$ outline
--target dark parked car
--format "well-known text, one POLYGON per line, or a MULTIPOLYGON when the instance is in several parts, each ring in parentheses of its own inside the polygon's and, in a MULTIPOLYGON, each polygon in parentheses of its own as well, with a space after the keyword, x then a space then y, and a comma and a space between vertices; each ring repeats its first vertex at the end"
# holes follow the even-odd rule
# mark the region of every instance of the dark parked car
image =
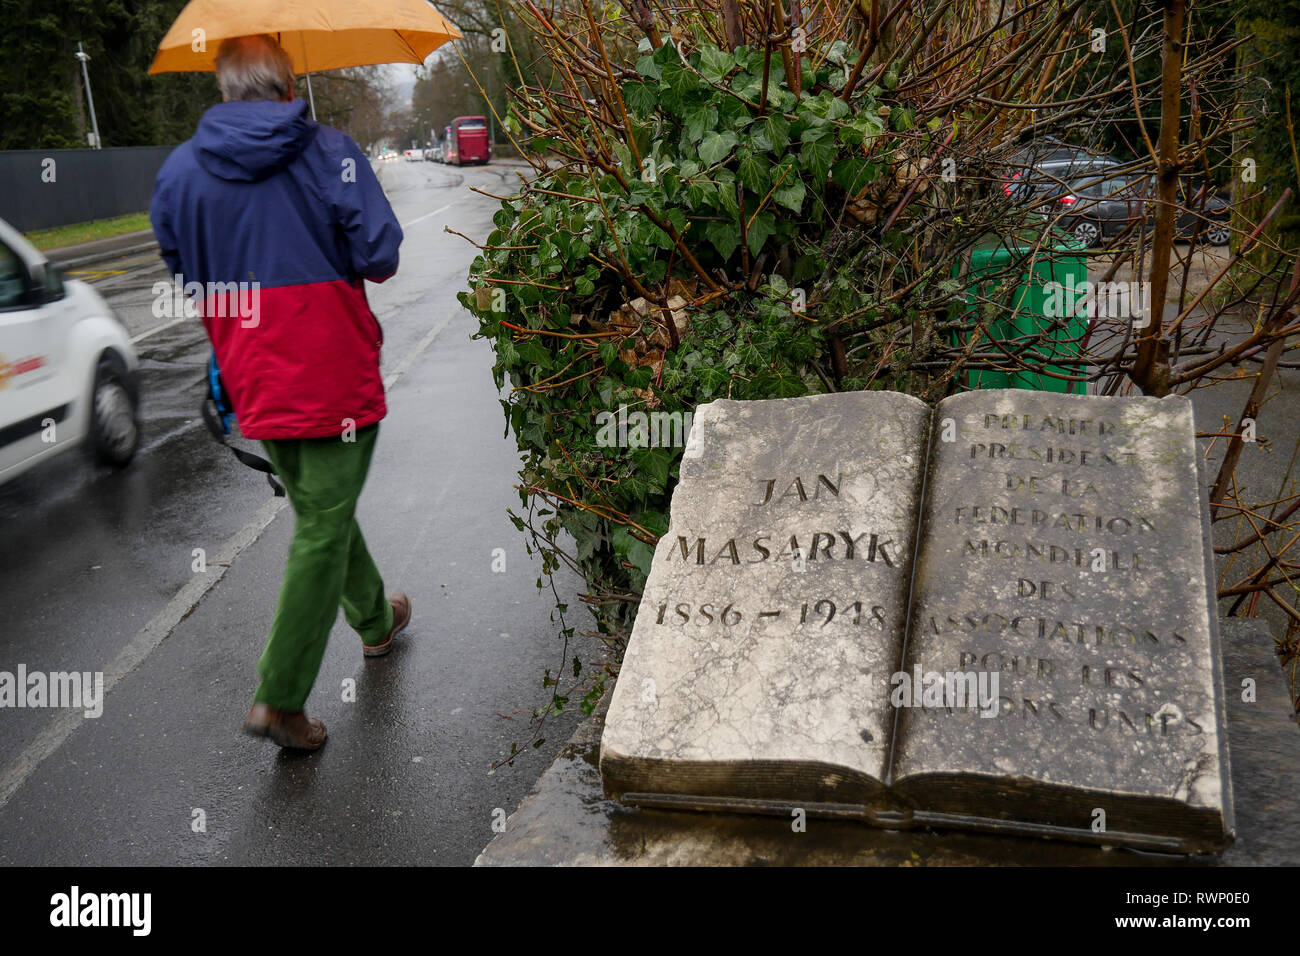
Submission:
POLYGON ((1003 191, 1005 195, 1017 201, 1061 190, 1064 184, 1070 179, 1122 166, 1122 160, 1104 152, 1065 144, 1053 138, 1048 137, 1023 148, 1012 155, 1003 176, 1003 191))
POLYGON ((1142 186, 1146 180, 1145 176, 1107 173, 1103 171, 1073 178, 1055 194, 1055 204, 1052 209, 1059 227, 1069 232, 1085 247, 1092 248, 1123 231, 1145 214, 1146 203, 1142 186))
MULTIPOLYGON (((1095 171, 1068 181, 1067 188, 1053 193, 1049 214, 1054 216, 1058 226, 1070 232, 1080 243, 1092 249, 1145 217, 1150 224, 1155 214, 1155 182, 1152 176, 1095 171)), ((1195 235, 1198 241, 1218 246, 1229 243, 1230 203, 1193 180, 1185 179, 1180 182, 1175 234, 1178 239, 1189 240, 1195 235)))
POLYGON ((1179 185, 1179 203, 1180 207, 1176 228, 1176 236, 1190 239, 1193 234, 1199 232, 1198 240, 1217 246, 1228 245, 1231 236, 1230 227, 1231 203, 1219 194, 1212 184, 1208 186, 1191 178, 1182 178, 1179 185))
MULTIPOLYGON (((1045 138, 1016 152, 1003 175, 1002 191, 1011 201, 1037 203, 1036 209, 1089 248, 1098 246, 1145 217, 1150 222, 1154 217, 1155 180, 1146 173, 1124 173, 1125 162, 1111 155, 1045 138)), ((1180 182, 1176 236, 1186 241, 1196 234, 1198 241, 1225 246, 1230 238, 1230 204, 1210 190, 1202 191, 1201 184, 1189 178, 1180 182)))

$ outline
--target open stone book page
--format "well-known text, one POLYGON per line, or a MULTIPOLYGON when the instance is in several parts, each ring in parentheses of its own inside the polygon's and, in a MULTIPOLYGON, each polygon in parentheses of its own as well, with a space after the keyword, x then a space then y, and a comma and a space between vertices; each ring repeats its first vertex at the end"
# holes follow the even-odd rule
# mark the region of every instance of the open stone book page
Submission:
POLYGON ((804 804, 881 805, 894 716, 888 698, 890 677, 900 661, 930 410, 920 401, 897 393, 861 392, 755 402, 715 401, 698 409, 673 498, 670 529, 661 538, 605 723, 600 766, 609 794, 674 794, 718 799, 731 806, 746 801, 804 804))
POLYGON ((997 706, 926 706, 923 700, 901 708, 891 783, 919 810, 1082 830, 1102 842, 1135 843, 1119 834, 1165 836, 1171 848, 1210 850, 1222 846, 1232 826, 1216 614, 1191 403, 1185 398, 1113 398, 1001 390, 964 393, 941 401, 935 416, 905 671, 974 675, 977 692, 997 677, 997 706))

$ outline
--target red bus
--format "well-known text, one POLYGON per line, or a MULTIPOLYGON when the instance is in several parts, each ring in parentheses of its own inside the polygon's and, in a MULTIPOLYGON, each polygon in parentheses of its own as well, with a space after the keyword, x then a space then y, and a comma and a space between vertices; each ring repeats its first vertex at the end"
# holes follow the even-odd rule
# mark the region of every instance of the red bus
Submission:
POLYGON ((468 163, 488 163, 491 158, 491 147, 488 135, 488 125, 484 116, 462 116, 454 119, 449 128, 447 163, 458 165, 464 165, 468 163))

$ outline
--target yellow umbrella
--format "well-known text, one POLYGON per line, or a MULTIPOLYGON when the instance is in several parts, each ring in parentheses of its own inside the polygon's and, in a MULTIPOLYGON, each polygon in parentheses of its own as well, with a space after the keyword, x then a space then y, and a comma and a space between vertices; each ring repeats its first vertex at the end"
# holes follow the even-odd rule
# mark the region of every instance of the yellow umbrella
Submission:
POLYGON ((190 0, 162 40, 149 73, 213 71, 214 58, 222 40, 232 37, 264 33, 274 35, 291 58, 296 72, 303 74, 346 67, 398 62, 422 63, 434 49, 463 35, 426 0, 190 0))

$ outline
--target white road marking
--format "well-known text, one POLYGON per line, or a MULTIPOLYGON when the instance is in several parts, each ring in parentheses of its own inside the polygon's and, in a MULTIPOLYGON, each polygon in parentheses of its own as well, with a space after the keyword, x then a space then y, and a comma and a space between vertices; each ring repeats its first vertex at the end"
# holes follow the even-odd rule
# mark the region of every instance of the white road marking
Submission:
POLYGON ((431 212, 418 217, 410 222, 401 224, 404 230, 422 221, 447 210, 457 203, 450 203, 431 212))
POLYGON ((134 344, 185 321, 185 317, 176 318, 163 324, 148 330, 133 337, 129 340, 134 344))
MULTIPOLYGON (((161 611, 152 618, 104 668, 103 700, 122 678, 142 662, 175 628, 192 611, 204 594, 223 578, 235 556, 256 540, 286 502, 274 496, 263 504, 248 523, 225 542, 211 560, 208 573, 193 576, 161 611)), ((34 771, 67 740, 86 718, 83 709, 62 710, 0 774, 0 807, 6 805, 9 799, 34 771)))
MULTIPOLYGON (((238 555, 255 543, 288 502, 286 498, 269 497, 258 509, 250 521, 224 542, 208 562, 208 572, 192 577, 162 609, 103 667, 104 679, 102 702, 119 681, 141 664, 194 610, 202 599, 225 575, 238 555)), ((38 768, 41 764, 59 749, 87 718, 81 708, 60 711, 17 756, 0 770, 0 808, 4 807, 13 795, 38 768)), ((429 347, 454 316, 454 310, 432 327, 415 348, 384 381, 385 388, 391 388, 429 347)))
POLYGON ((436 323, 418 344, 403 360, 394 371, 384 378, 384 386, 386 390, 390 388, 411 368, 415 361, 423 354, 447 325, 453 316, 454 312, 449 312, 443 319, 436 323))

